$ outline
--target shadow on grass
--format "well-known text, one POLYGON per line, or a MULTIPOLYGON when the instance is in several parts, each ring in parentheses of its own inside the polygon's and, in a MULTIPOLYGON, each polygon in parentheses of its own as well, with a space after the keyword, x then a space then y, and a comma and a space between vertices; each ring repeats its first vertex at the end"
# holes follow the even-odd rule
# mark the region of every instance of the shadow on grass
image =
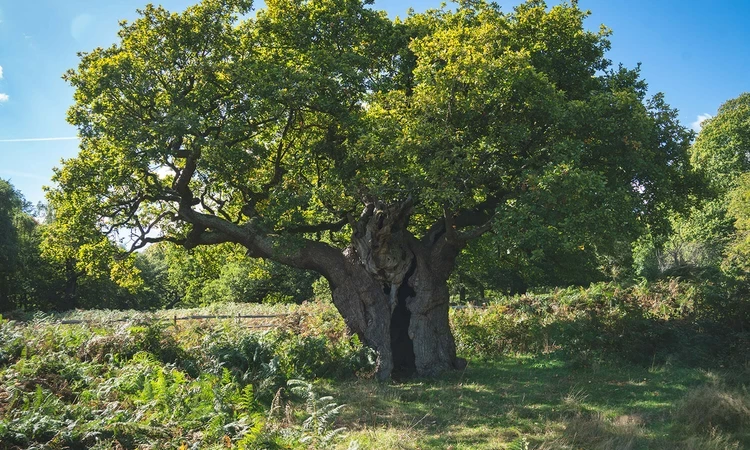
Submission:
MULTIPOLYGON (((675 432, 673 416, 675 406, 691 388, 711 381, 712 374, 698 369, 662 367, 658 369, 617 365, 577 369, 554 357, 528 357, 518 356, 493 362, 471 361, 466 370, 450 374, 435 380, 414 380, 399 384, 382 385, 368 380, 337 384, 331 388, 338 401, 349 405, 341 423, 355 433, 367 430, 396 434, 396 446, 383 448, 501 448, 523 438, 530 448, 680 448, 677 442, 684 438, 675 432)), ((372 442, 367 448, 377 448, 379 442, 372 442)))

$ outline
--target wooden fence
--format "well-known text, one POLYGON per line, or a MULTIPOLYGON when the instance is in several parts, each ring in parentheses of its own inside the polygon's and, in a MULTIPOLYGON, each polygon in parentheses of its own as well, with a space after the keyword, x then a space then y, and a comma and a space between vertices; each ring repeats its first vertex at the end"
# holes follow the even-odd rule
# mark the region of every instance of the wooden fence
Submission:
MULTIPOLYGON (((234 315, 222 314, 216 315, 198 315, 166 317, 127 317, 115 319, 64 319, 59 322, 61 324, 84 324, 99 323, 104 324, 133 321, 134 320, 142 320, 148 322, 164 322, 169 321, 175 324, 179 321, 192 320, 234 319, 238 321, 245 319, 267 319, 282 318, 288 316, 288 314, 258 315, 248 315, 238 314, 234 315)), ((451 308, 456 309, 472 308, 481 309, 485 308, 485 305, 451 305, 451 308)), ((271 328, 279 324, 255 324, 247 326, 250 328, 271 328)))
MULTIPOLYGON (((81 324, 100 323, 104 324, 133 321, 134 320, 142 320, 152 322, 172 322, 176 325, 178 321, 191 320, 231 319, 239 321, 243 319, 273 319, 287 316, 289 314, 259 315, 246 315, 238 314, 236 315, 207 315, 175 316, 171 318, 163 317, 154 318, 134 317, 128 317, 116 319, 103 320, 93 319, 65 319, 60 321, 60 324, 81 324)), ((256 324, 247 327, 250 328, 270 328, 278 324, 256 324)))

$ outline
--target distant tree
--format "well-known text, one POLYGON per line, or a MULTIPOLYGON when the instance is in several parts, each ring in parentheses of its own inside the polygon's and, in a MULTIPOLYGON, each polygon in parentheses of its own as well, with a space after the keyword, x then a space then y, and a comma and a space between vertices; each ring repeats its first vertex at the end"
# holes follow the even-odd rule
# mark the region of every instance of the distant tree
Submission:
POLYGON ((526 262, 544 261, 551 256, 611 254, 615 243, 634 239, 647 226, 665 225, 665 213, 685 195, 689 167, 686 152, 691 136, 659 94, 649 100, 638 71, 611 67, 606 57, 608 31, 588 32, 582 25, 587 15, 574 3, 547 8, 543 1, 528 1, 509 13, 482 1, 461 1, 457 10, 438 9, 395 22, 357 0, 271 0, 251 18, 248 0, 206 0, 178 15, 149 5, 135 22, 123 25, 118 44, 82 55, 80 66, 64 77, 76 90, 68 121, 77 126, 82 140, 79 156, 68 161, 55 173, 53 197, 64 213, 57 217, 64 226, 82 219, 128 244, 132 250, 165 240, 188 248, 231 242, 243 246, 248 256, 319 273, 329 281, 333 301, 350 328, 379 353, 378 376, 387 379, 395 369, 429 375, 460 366, 448 321, 448 281, 458 256, 469 242, 492 230, 500 248, 526 262))
POLYGON ((48 309, 57 294, 56 285, 60 281, 54 267, 47 261, 42 258, 40 249, 41 235, 41 227, 34 216, 35 210, 24 198, 20 191, 16 190, 9 181, 0 180, 0 312, 15 309, 48 309))
POLYGON ((731 266, 735 276, 740 276, 744 251, 742 242, 746 233, 743 208, 747 208, 745 197, 748 186, 747 175, 750 171, 750 93, 746 93, 721 105, 716 116, 705 121, 690 151, 691 161, 697 172, 704 180, 704 191, 690 210, 671 216, 672 230, 668 235, 661 236, 661 241, 654 242, 650 250, 653 254, 650 271, 651 276, 695 275, 707 270, 714 275, 723 265, 726 270, 731 266))
POLYGON ((143 287, 143 281, 136 263, 136 257, 123 250, 121 242, 110 240, 95 227, 94 211, 88 209, 80 210, 72 209, 70 204, 60 200, 57 192, 51 190, 48 194, 47 214, 39 245, 43 259, 56 267, 60 278, 58 289, 58 296, 52 308, 63 311, 83 307, 137 308, 140 302, 130 297, 126 292, 134 293, 143 287))
POLYGON ((743 94, 722 104, 716 115, 703 123, 702 128, 691 150, 691 159, 696 167, 708 181, 712 189, 712 197, 686 221, 698 235, 696 241, 706 246, 713 245, 724 258, 723 266, 736 277, 747 280, 750 267, 746 261, 750 251, 748 241, 750 206, 750 93, 743 94))
POLYGON ((200 247, 187 251, 182 248, 161 243, 150 246, 141 253, 137 263, 146 284, 154 289, 159 289, 167 307, 204 305, 216 302, 255 302, 282 301, 299 303, 313 298, 312 285, 317 278, 315 274, 265 260, 246 258, 244 248, 233 244, 224 244, 208 247, 200 247))
POLYGON ((14 275, 18 269, 19 264, 21 247, 17 225, 18 219, 23 213, 27 205, 21 194, 7 181, 0 178, 0 311, 6 311, 12 309, 16 306, 13 298, 14 282, 14 275))
POLYGON ((730 100, 721 105, 716 116, 703 122, 701 130, 691 150, 691 159, 696 168, 702 171, 709 180, 718 195, 722 195, 734 188, 743 174, 750 172, 750 93, 744 93, 738 97, 730 100))
POLYGON ((726 255, 723 266, 730 274, 746 283, 750 281, 750 172, 746 172, 737 178, 734 189, 730 191, 727 212, 729 217, 734 220, 734 227, 735 231, 731 236, 731 240, 727 246, 726 255))

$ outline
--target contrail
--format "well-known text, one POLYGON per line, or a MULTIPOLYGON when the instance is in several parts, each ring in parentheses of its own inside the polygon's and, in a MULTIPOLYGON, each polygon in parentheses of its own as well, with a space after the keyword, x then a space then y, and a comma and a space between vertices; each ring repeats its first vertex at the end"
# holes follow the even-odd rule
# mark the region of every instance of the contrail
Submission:
POLYGON ((13 177, 19 177, 37 179, 42 180, 49 181, 49 177, 45 177, 40 175, 25 172, 21 172, 9 170, 0 170, 0 174, 2 174, 13 177))
POLYGON ((0 139, 0 143, 21 142, 31 142, 54 141, 78 140, 78 137, 53 137, 49 138, 37 138, 15 139, 0 139))

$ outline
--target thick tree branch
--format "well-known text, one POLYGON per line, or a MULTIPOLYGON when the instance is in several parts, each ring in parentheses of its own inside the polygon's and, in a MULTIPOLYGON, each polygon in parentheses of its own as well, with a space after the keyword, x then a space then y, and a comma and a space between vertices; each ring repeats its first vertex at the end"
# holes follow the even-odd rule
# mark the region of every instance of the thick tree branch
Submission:
POLYGON ((330 279, 342 276, 347 263, 341 251, 321 242, 301 238, 291 242, 279 236, 266 233, 250 222, 240 225, 231 222, 222 218, 196 211, 183 202, 180 207, 180 216, 194 227, 188 238, 188 246, 192 239, 200 243, 207 239, 204 235, 211 236, 216 239, 221 238, 223 242, 235 242, 245 247, 249 256, 254 257, 260 257, 301 269, 316 271, 330 279))
POLYGON ((180 203, 189 205, 193 204, 193 197, 192 192, 189 187, 189 183, 197 167, 197 162, 200 157, 200 149, 197 149, 190 151, 186 158, 185 166, 177 178, 176 177, 173 183, 173 188, 181 197, 180 203))
POLYGON ((203 245, 209 245, 232 242, 226 234, 207 231, 205 230, 188 238, 179 238, 171 236, 144 236, 140 238, 131 245, 128 251, 131 253, 149 244, 153 244, 163 242, 168 242, 188 248, 188 249, 203 245))
POLYGON ((251 192, 247 194, 249 198, 246 203, 242 208, 242 212, 248 217, 255 216, 255 206, 259 201, 267 200, 270 196, 270 192, 272 188, 280 184, 286 172, 282 165, 283 159, 287 148, 290 144, 285 147, 286 141, 286 137, 293 127, 295 114, 291 110, 288 115, 287 122, 279 138, 279 142, 273 162, 274 166, 274 170, 272 178, 262 186, 260 192, 251 192))
POLYGON ((485 233, 491 230, 493 218, 491 217, 488 221, 483 224, 472 229, 458 234, 459 239, 465 241, 469 241, 477 238, 481 236, 485 233))

